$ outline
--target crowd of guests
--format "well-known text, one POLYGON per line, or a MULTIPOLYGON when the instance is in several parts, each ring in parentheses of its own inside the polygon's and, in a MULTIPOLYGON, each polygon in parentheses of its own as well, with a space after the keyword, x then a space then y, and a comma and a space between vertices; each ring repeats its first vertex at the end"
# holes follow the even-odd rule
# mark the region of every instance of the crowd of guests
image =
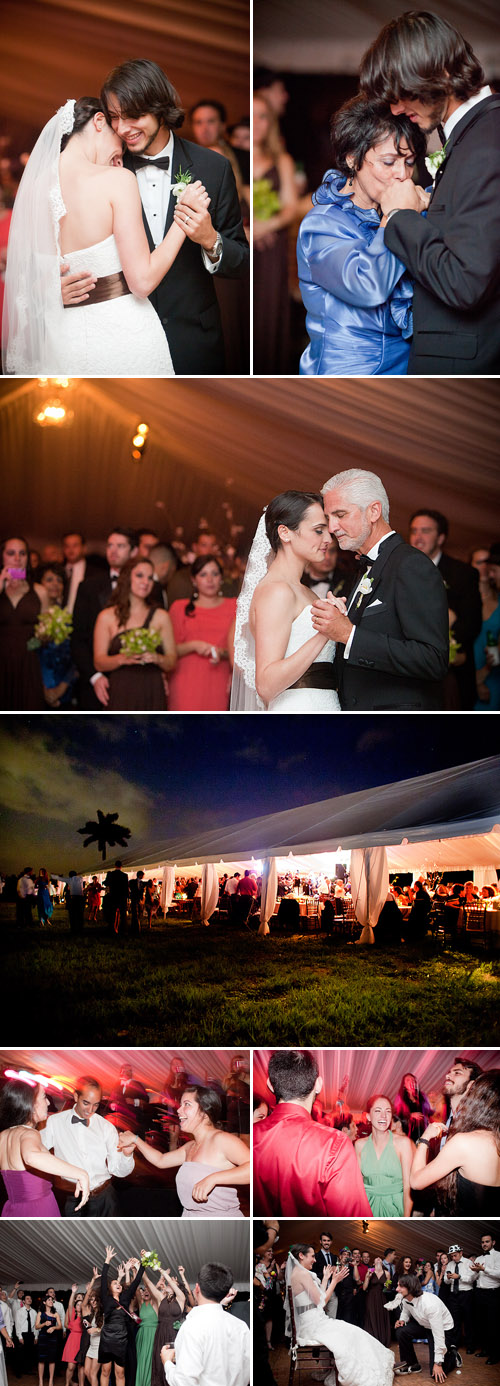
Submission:
MULTIPOLYGON (((87 552, 83 534, 69 530, 59 541, 47 543, 40 554, 18 535, 3 541, 0 556, 0 706, 6 710, 211 711, 227 711, 230 698, 236 606, 246 562, 236 549, 242 526, 230 524, 230 540, 225 544, 209 527, 200 527, 189 548, 178 530, 168 543, 155 530, 114 527, 107 538, 105 555, 87 552)), ((447 594, 450 630, 450 664, 443 690, 446 710, 496 711, 500 706, 500 547, 498 542, 474 549, 467 564, 447 553, 448 519, 431 508, 413 514, 409 523, 409 543, 426 554, 440 570, 447 594)), ((303 580, 316 596, 349 596, 356 574, 355 558, 332 539, 323 557, 308 565, 303 580)))
MULTIPOLYGON (((209 1379, 249 1386, 249 1300, 233 1286, 233 1270, 222 1262, 208 1262, 199 1269, 195 1285, 189 1285, 184 1266, 178 1265, 177 1272, 161 1267, 158 1255, 142 1249, 139 1257, 120 1260, 112 1246, 107 1247, 103 1267, 92 1266, 92 1276, 81 1292, 75 1281, 69 1291, 50 1286, 44 1293, 27 1291, 20 1280, 11 1288, 0 1288, 0 1341, 16 1379, 38 1377, 39 1386, 46 1380, 52 1386, 56 1375, 64 1373, 66 1386, 77 1380, 80 1386, 107 1386, 112 1372, 116 1386, 162 1386, 188 1380, 201 1380, 201 1371, 215 1374, 209 1379), (230 1360, 235 1375, 227 1374, 224 1363, 230 1360), (199 1376, 190 1375, 197 1365, 199 1376)), ((3 1360, 0 1354, 0 1381, 7 1382, 3 1360)))
POLYGON ((444 1076, 441 1091, 433 1095, 433 1102, 421 1091, 415 1074, 405 1073, 398 1092, 375 1091, 367 1099, 363 1113, 349 1112, 345 1099, 328 1111, 322 1098, 323 1082, 316 1057, 306 1051, 282 1050, 270 1056, 266 1086, 275 1095, 272 1108, 269 1092, 257 1091, 254 1097, 254 1198, 256 1212, 300 1216, 315 1214, 386 1217, 419 1216, 497 1216, 500 1210, 500 1068, 483 1072, 477 1063, 459 1055, 444 1076))
MULTIPOLYGON (((493 1365, 498 1362, 498 1315, 500 1308, 500 1252, 496 1248, 495 1236, 489 1232, 478 1238, 475 1253, 467 1255, 456 1241, 443 1250, 429 1250, 427 1255, 400 1254, 391 1246, 369 1250, 345 1246, 336 1251, 330 1229, 324 1227, 312 1248, 306 1241, 290 1249, 296 1260, 303 1261, 313 1248, 312 1273, 323 1289, 333 1271, 344 1271, 325 1307, 326 1316, 362 1328, 388 1348, 397 1342, 401 1365, 420 1371, 413 1343, 429 1341, 431 1376, 435 1361, 443 1363, 447 1351, 453 1347, 493 1365)), ((276 1245, 281 1240, 279 1223, 271 1219, 256 1225, 257 1244, 254 1273, 255 1353, 261 1364, 261 1380, 270 1386, 274 1380, 265 1349, 276 1350, 285 1339, 286 1275, 287 1252, 276 1245)), ((463 1364, 450 1358, 447 1370, 463 1364)), ((435 1380, 446 1380, 444 1373, 435 1380)), ((474 1244, 474 1234, 467 1244, 474 1244)))

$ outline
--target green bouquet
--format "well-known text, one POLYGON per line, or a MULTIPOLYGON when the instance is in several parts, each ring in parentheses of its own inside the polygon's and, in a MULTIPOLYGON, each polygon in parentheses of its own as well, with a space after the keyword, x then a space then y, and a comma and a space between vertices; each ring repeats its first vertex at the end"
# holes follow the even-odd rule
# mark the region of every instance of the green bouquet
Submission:
POLYGON ((155 1249, 144 1254, 141 1259, 141 1263, 143 1267, 156 1271, 161 1271, 161 1263, 158 1254, 155 1249))
POLYGON ((280 211, 280 200, 277 192, 272 188, 269 180, 265 178, 254 181, 253 188, 253 210, 255 218, 260 221, 267 221, 274 215, 280 211))
POLYGON ((457 654, 461 652, 462 647, 457 641, 452 631, 450 631, 449 638, 449 664, 453 665, 456 660, 457 654))
POLYGON ((29 651, 38 650, 41 646, 51 643, 57 646, 62 645, 72 632, 73 624, 72 614, 65 608, 55 606, 50 608, 39 616, 34 629, 34 634, 26 644, 29 651))
POLYGON ((157 651, 161 645, 162 641, 162 636, 160 631, 150 627, 138 627, 126 631, 121 635, 120 644, 121 650, 128 656, 141 656, 147 653, 153 653, 157 651))

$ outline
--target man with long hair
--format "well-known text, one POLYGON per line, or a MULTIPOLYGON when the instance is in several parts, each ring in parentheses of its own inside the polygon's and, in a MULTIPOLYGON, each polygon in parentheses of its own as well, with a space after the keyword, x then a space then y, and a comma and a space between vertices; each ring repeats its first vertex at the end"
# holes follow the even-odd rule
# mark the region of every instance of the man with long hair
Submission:
POLYGON ((453 1317, 443 1301, 433 1294, 423 1290, 418 1277, 413 1274, 400 1276, 397 1288, 397 1300, 384 1305, 389 1311, 398 1302, 401 1306, 400 1316, 395 1325, 400 1355, 400 1365, 395 1368, 395 1375, 420 1374, 422 1370, 414 1350, 414 1341, 427 1338, 429 1347, 429 1365, 431 1378, 438 1383, 444 1382, 449 1372, 462 1365, 462 1359, 454 1344, 455 1331, 453 1317))
POLYGON ((370 97, 385 101, 394 115, 404 113, 426 133, 439 130, 444 148, 426 216, 422 196, 411 180, 390 183, 380 198, 386 246, 404 262, 414 279, 414 334, 408 369, 410 374, 437 375, 497 374, 500 366, 500 98, 485 82, 482 66, 465 38, 442 17, 428 12, 409 12, 387 23, 364 57, 360 73, 361 89, 370 97))

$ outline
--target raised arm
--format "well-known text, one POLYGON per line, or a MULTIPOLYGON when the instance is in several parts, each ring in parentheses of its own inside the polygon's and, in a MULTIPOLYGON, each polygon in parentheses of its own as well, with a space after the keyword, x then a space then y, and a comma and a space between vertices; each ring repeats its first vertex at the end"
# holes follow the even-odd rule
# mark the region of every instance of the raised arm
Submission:
POLYGON ((82 1305, 82 1317, 86 1314, 89 1306, 89 1302, 93 1287, 98 1277, 98 1271, 97 1267, 93 1267, 93 1275, 91 1281, 87 1283, 85 1296, 82 1305))
POLYGON ((177 1301, 180 1307, 181 1312, 183 1311, 186 1299, 186 1295, 172 1275, 169 1268, 165 1269, 162 1268, 162 1274, 165 1281, 172 1290, 177 1301))
POLYGON ((73 1284, 71 1288, 71 1293, 65 1316, 65 1328, 68 1329, 72 1318, 75 1298, 77 1290, 77 1285, 73 1284))
POLYGON ((179 1274, 186 1290, 186 1298, 190 1307, 195 1307, 195 1302, 194 1297, 190 1286, 187 1280, 184 1267, 180 1265, 178 1267, 179 1274))
MULTIPOLYGON (((185 234, 179 225, 174 223, 159 246, 150 252, 144 228, 140 195, 135 175, 127 169, 110 170, 110 197, 113 210, 113 230, 124 274, 131 292, 140 298, 147 298, 169 271, 185 239, 185 234)), ((197 182, 191 185, 191 200, 196 199, 200 207, 209 205, 209 200, 201 183, 197 182)))

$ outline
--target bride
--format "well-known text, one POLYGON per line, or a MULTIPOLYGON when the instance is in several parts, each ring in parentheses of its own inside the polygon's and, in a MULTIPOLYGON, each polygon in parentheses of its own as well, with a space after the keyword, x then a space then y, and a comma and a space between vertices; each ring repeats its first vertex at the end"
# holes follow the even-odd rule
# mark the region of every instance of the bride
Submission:
MULTIPOLYGON (((325 1378, 324 1386, 352 1386, 393 1386, 394 1354, 368 1333, 356 1326, 342 1320, 329 1318, 325 1312, 325 1307, 332 1295, 336 1285, 349 1273, 347 1268, 339 1270, 326 1265, 321 1283, 312 1270, 316 1254, 313 1247, 306 1244, 296 1244, 290 1249, 286 1269, 286 1284, 292 1288, 297 1345, 302 1346, 324 1345, 333 1353, 336 1370, 331 1370, 325 1378)), ((287 1333, 290 1337, 290 1325, 287 1319, 287 1333)))
MULTIPOLYGON (((319 561, 331 540, 320 494, 291 491, 276 496, 269 504, 260 520, 250 554, 241 593, 237 605, 231 710, 304 711, 340 711, 340 706, 335 687, 333 664, 335 644, 314 631, 311 618, 313 594, 302 582, 305 564, 319 561)), ((330 596, 332 603, 344 612, 344 601, 330 596)))
MULTIPOLYGON (((160 245, 150 252, 142 218, 142 206, 135 174, 122 167, 122 142, 112 129, 96 97, 67 101, 44 127, 31 155, 16 196, 8 244, 3 327, 5 373, 29 375, 173 375, 169 346, 160 320, 148 297, 171 267, 185 239, 177 205, 173 223, 160 245), (62 259, 72 272, 88 268, 96 281, 85 302, 64 309, 61 291, 62 259)), ((210 201, 201 182, 191 184, 201 211, 210 201)))

